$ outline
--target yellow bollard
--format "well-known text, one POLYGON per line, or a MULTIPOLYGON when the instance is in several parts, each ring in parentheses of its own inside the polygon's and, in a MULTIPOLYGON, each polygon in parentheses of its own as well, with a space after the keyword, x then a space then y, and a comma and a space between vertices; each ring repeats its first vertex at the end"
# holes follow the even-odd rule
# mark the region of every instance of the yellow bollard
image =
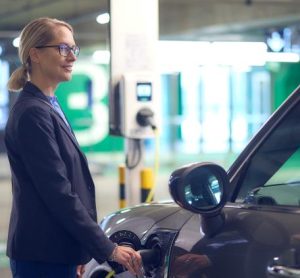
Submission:
POLYGON ((125 186, 125 166, 119 166, 118 171, 119 169, 119 208, 125 208, 126 206, 125 186))
POLYGON ((153 200, 153 195, 149 200, 149 194, 150 194, 152 189, 154 186, 154 179, 153 172, 151 168, 143 168, 145 169, 141 170, 141 176, 140 174, 141 180, 141 201, 142 203, 147 201, 148 202, 154 201, 153 200))

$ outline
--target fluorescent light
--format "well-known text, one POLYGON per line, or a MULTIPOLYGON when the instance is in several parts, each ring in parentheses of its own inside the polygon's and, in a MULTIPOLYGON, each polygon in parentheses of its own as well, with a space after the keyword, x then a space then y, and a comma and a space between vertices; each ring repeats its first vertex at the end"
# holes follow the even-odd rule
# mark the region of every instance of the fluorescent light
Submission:
POLYGON ((250 66, 264 66, 268 62, 287 62, 296 63, 300 61, 300 55, 297 53, 288 53, 282 52, 278 53, 274 52, 267 52, 267 45, 263 42, 204 42, 180 41, 182 42, 174 41, 159 41, 159 47, 158 49, 160 65, 160 70, 163 72, 177 71, 187 67, 196 67, 200 65, 228 65, 242 68, 246 68, 250 66))
POLYGON ((277 52, 267 52, 266 55, 266 62, 291 62, 296 63, 300 61, 300 57, 299 54, 295 53, 291 53, 277 52))
POLYGON ((229 65, 241 65, 262 66, 265 64, 264 55, 267 50, 267 45, 263 42, 213 42, 211 46, 210 61, 216 64, 229 65))
POLYGON ((110 51, 106 50, 98 50, 94 52, 92 58, 95 63, 105 64, 109 64, 110 58, 110 51))
POLYGON ((204 42, 196 41, 198 42, 190 41, 159 41, 158 48, 158 61, 160 61, 160 67, 163 72, 174 71, 180 70, 185 67, 189 67, 191 66, 198 65, 205 62, 208 58, 208 54, 210 47, 210 42, 204 42))
POLYGON ((14 39, 13 42, 13 46, 17 48, 19 47, 20 41, 20 37, 18 37, 14 39))
POLYGON ((106 24, 110 21, 110 17, 109 13, 104 13, 99 15, 98 15, 96 19, 96 21, 100 24, 106 24))
POLYGON ((187 41, 182 42, 174 41, 159 41, 159 46, 158 51, 159 55, 160 67, 162 71, 168 71, 181 69, 185 67, 204 65, 229 65, 242 67, 249 66, 263 66, 265 63, 265 55, 267 51, 267 45, 262 42, 221 42, 187 41))

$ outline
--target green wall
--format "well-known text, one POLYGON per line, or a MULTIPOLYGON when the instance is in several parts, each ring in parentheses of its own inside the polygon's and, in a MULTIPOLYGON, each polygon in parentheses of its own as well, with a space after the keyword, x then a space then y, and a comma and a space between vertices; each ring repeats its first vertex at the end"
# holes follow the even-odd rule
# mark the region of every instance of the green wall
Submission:
POLYGON ((269 64, 268 67, 272 74, 273 92, 274 92, 273 96, 273 100, 274 108, 275 109, 299 86, 300 82, 300 63, 277 63, 275 64, 269 64))

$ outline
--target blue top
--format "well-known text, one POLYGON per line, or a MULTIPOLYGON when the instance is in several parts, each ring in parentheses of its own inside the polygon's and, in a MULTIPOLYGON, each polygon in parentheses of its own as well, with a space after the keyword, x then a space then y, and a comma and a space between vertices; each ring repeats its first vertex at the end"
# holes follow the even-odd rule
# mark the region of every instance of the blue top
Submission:
POLYGON ((65 122, 67 126, 71 129, 69 124, 58 102, 58 100, 56 96, 47 96, 48 99, 53 107, 59 114, 65 122))

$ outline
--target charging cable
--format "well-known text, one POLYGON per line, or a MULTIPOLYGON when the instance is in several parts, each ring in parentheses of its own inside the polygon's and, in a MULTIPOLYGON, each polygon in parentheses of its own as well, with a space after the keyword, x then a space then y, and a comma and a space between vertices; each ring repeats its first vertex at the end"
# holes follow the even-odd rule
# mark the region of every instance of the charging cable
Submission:
POLYGON ((141 150, 141 140, 139 139, 134 139, 133 143, 134 143, 132 154, 130 156, 128 152, 126 155, 125 163, 127 168, 131 170, 133 169, 140 163, 142 155, 141 150))

